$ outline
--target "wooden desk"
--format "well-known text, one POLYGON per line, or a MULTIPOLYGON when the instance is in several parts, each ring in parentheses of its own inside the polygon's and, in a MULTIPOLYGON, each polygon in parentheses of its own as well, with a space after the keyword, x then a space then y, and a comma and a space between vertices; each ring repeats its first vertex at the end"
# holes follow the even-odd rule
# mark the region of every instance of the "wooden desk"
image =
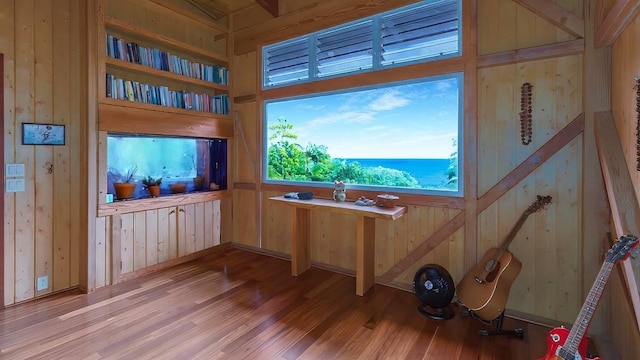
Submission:
POLYGON ((300 200, 281 197, 272 197, 271 200, 287 204, 292 207, 292 252, 291 256, 292 266, 292 275, 297 276, 310 268, 310 238, 311 210, 324 210, 346 214, 352 214, 357 216, 356 246, 356 294, 362 297, 374 283, 375 263, 375 218, 382 219, 394 220, 402 216, 406 211, 406 207, 397 207, 389 209, 373 206, 359 206, 351 202, 337 202, 325 199, 300 200))

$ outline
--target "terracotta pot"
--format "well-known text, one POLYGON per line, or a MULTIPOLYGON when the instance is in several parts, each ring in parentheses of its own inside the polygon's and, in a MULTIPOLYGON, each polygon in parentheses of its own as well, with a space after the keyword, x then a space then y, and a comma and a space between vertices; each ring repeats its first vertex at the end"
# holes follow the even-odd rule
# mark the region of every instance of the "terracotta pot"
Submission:
POLYGON ((198 176, 193 178, 194 189, 197 190, 202 190, 204 185, 205 178, 202 176, 198 176))
POLYGON ((399 198, 398 196, 387 194, 382 194, 384 195, 379 195, 377 196, 377 200, 378 206, 386 208, 394 208, 396 204, 396 200, 400 199, 399 198))
POLYGON ((160 186, 158 185, 151 185, 153 186, 148 186, 147 189, 151 197, 159 197, 160 195, 160 186))
POLYGON ((175 183, 170 185, 170 189, 172 193, 183 193, 187 190, 186 189, 187 184, 185 183, 175 183))
POLYGON ((114 183, 115 195, 117 199, 121 200, 128 199, 132 198, 136 187, 136 183, 114 183))

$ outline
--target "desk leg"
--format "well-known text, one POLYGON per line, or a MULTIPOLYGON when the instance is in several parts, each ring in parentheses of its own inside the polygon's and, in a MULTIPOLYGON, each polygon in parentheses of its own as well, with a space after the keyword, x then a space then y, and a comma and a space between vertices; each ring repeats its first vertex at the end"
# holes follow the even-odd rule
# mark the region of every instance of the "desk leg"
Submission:
POLYGON ((373 218, 362 216, 358 216, 357 225, 357 232, 356 255, 357 259, 356 274, 356 295, 363 296, 366 292, 374 283, 375 265, 375 218, 373 218))
POLYGON ((294 207, 292 211, 293 218, 292 221, 293 226, 292 231, 291 257, 292 275, 296 276, 299 275, 310 268, 310 210, 308 209, 294 207))

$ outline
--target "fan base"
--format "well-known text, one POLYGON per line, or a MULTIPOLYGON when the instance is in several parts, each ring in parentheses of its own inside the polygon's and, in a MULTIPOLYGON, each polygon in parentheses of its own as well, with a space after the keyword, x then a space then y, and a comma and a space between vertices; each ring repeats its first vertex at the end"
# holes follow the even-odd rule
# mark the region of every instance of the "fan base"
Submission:
POLYGON ((448 320, 454 317, 455 314, 454 311, 450 305, 448 305, 445 307, 434 308, 423 304, 423 305, 418 306, 418 311, 423 315, 431 319, 436 320, 448 320))

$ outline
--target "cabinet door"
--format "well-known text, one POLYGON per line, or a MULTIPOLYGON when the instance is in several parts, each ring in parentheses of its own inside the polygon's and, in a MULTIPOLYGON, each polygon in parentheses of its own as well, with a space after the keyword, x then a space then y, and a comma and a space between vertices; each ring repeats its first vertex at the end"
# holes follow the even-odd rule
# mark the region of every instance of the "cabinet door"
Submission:
POLYGON ((220 200, 215 200, 201 203, 179 206, 177 212, 177 233, 178 255, 183 256, 215 246, 220 244, 221 233, 220 228, 220 200))
POLYGON ((142 269, 213 247, 220 244, 220 199, 201 203, 184 205, 173 207, 149 210, 121 215, 120 241, 121 269, 122 274, 142 269))

